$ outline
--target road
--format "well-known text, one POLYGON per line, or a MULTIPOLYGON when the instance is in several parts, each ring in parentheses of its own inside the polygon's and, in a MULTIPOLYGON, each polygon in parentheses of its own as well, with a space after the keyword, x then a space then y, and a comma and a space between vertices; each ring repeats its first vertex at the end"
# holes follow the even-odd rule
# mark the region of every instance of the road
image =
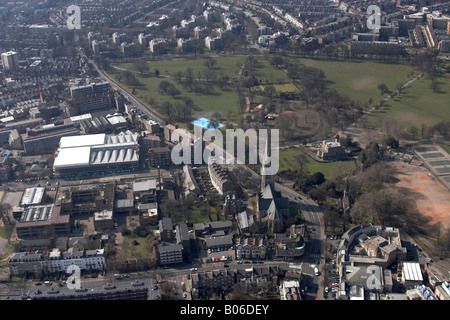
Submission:
POLYGON ((145 105, 126 90, 119 85, 116 81, 104 73, 97 65, 93 60, 88 58, 80 48, 79 52, 86 60, 91 65, 92 65, 102 79, 110 82, 111 87, 116 90, 137 107, 141 114, 145 115, 154 120, 158 122, 162 126, 166 125, 166 122, 160 118, 149 109, 145 105))

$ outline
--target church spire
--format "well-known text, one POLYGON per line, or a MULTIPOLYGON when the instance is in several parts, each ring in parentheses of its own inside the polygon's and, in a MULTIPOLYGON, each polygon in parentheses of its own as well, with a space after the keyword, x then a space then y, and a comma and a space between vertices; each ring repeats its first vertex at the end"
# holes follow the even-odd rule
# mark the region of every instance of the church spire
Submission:
POLYGON ((270 163, 269 165, 268 160, 271 156, 270 151, 270 135, 268 134, 265 142, 266 142, 265 146, 264 155, 264 159, 262 163, 263 167, 264 167, 261 171, 261 192, 263 192, 266 186, 269 184, 273 187, 274 187, 273 175, 271 173, 270 175, 270 170, 263 170, 270 167, 270 163))

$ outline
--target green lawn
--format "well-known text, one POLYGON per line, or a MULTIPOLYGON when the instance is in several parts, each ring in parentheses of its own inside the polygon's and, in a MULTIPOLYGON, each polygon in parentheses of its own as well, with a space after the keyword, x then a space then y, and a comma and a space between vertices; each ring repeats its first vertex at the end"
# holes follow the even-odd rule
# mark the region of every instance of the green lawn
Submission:
POLYGON ((299 160, 296 160, 299 155, 303 154, 307 156, 309 161, 304 169, 306 173, 310 174, 314 174, 316 172, 322 172, 326 179, 331 178, 336 173, 341 172, 344 170, 352 170, 356 168, 354 161, 347 161, 323 162, 319 162, 314 160, 306 154, 303 150, 297 148, 281 149, 279 155, 279 171, 291 169, 292 170, 300 170, 299 160))
POLYGON ((385 83, 390 91, 394 91, 399 83, 404 84, 413 78, 413 77, 419 73, 409 66, 400 64, 388 64, 373 62, 366 62, 332 61, 298 58, 299 62, 304 65, 318 68, 323 70, 327 79, 330 83, 330 88, 334 88, 340 93, 346 95, 351 99, 364 105, 371 97, 374 104, 378 102, 382 97, 378 88, 378 84, 385 83))
MULTIPOLYGON (((193 117, 196 118, 195 112, 220 112, 223 118, 230 122, 236 122, 240 119, 239 99, 238 95, 233 88, 222 90, 218 87, 214 87, 214 91, 209 94, 192 92, 184 88, 176 79, 172 78, 172 74, 178 71, 184 72, 189 65, 194 71, 194 75, 197 79, 197 72, 194 70, 202 70, 207 69, 203 64, 206 59, 201 58, 197 59, 175 60, 161 61, 157 63, 161 73, 160 77, 156 77, 150 74, 141 75, 138 73, 133 73, 141 85, 136 88, 135 96, 148 105, 150 105, 150 99, 154 99, 155 102, 160 105, 166 101, 173 103, 179 102, 182 103, 181 97, 190 97, 194 103, 194 112, 193 117), (174 98, 170 96, 161 94, 158 89, 159 85, 163 81, 169 81, 182 93, 174 98)), ((223 70, 225 74, 234 75, 240 70, 237 66, 244 57, 220 57, 215 59, 218 63, 214 69, 217 70, 223 70), (226 63, 231 63, 230 67, 226 69, 226 63)), ((116 79, 120 71, 116 69, 109 70, 109 75, 116 79)), ((131 64, 127 63, 116 66, 127 70, 131 68, 131 64)), ((130 93, 133 89, 121 83, 130 93)), ((150 62, 150 71, 153 72, 153 62, 150 62)), ((163 119, 165 117, 159 113, 163 119)))
POLYGON ((274 85, 274 86, 278 92, 298 92, 298 91, 297 87, 293 84, 292 83, 289 83, 285 84, 280 84, 274 85))
POLYGON ((271 64, 269 60, 265 59, 266 58, 259 57, 256 64, 254 74, 260 84, 264 85, 265 84, 273 84, 271 85, 279 84, 283 84, 292 83, 285 71, 277 68, 271 64))
MULTIPOLYGON (((150 68, 150 72, 153 72, 155 68, 159 70, 161 76, 172 76, 178 71, 184 72, 188 67, 192 68, 194 76, 196 77, 199 71, 202 72, 207 68, 205 65, 207 58, 203 57, 194 57, 192 58, 185 58, 161 60, 148 62, 150 68)), ((222 56, 218 56, 212 57, 216 60, 217 64, 213 69, 219 73, 222 73, 231 77, 236 76, 247 57, 245 56, 228 56, 224 55, 222 56)), ((131 64, 122 64, 123 67, 127 68, 131 68, 131 64)))
POLYGON ((446 152, 450 154, 450 147, 449 142, 445 143, 441 143, 440 145, 446 152))
POLYGON ((127 259, 141 257, 145 257, 149 255, 149 245, 154 239, 150 237, 141 237, 123 236, 122 252, 123 256, 127 259), (138 243, 137 245, 133 244, 133 241, 136 241, 138 243))
POLYGON ((190 215, 191 213, 189 220, 190 222, 195 223, 209 222, 211 217, 212 221, 216 221, 217 220, 217 216, 215 208, 213 207, 208 206, 207 209, 209 210, 209 214, 203 214, 201 213, 201 209, 196 206, 191 210, 190 215))
POLYGON ((378 126, 384 118, 395 119, 406 127, 413 125, 420 128, 423 123, 427 126, 433 125, 440 121, 450 121, 450 82, 443 77, 439 79, 440 87, 440 92, 435 92, 430 88, 431 80, 423 78, 416 81, 403 91, 400 96, 390 100, 382 107, 368 116, 369 125, 378 126))

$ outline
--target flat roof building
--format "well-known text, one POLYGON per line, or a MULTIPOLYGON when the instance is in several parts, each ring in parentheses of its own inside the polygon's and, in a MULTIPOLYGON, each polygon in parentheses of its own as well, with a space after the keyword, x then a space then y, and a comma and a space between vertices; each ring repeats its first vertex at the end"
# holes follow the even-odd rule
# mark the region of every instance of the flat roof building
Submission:
POLYGON ((421 285, 423 282, 423 277, 421 269, 419 263, 411 262, 403 262, 402 267, 402 276, 401 281, 405 287, 407 287, 411 288, 417 285, 421 285))
POLYGON ((19 65, 18 56, 17 52, 13 51, 7 51, 9 52, 2 53, 1 56, 2 63, 5 70, 13 71, 19 69, 19 65))
POLYGON ((173 244, 175 245, 171 245, 159 246, 157 251, 158 251, 159 264, 162 265, 175 264, 182 263, 183 261, 183 246, 180 244, 173 244))
POLYGON ((41 203, 45 192, 45 188, 43 187, 36 187, 34 188, 26 188, 23 194, 20 205, 23 206, 32 205, 36 205, 41 203))
POLYGON ((53 169, 55 173, 60 175, 72 173, 79 173, 80 171, 90 171, 126 169, 134 169, 138 167, 139 163, 139 134, 127 131, 116 135, 97 134, 66 137, 61 138, 60 144, 56 154, 53 169))
POLYGON ((450 300, 450 284, 447 282, 445 282, 440 285, 436 287, 435 292, 436 297, 440 300, 450 300))
POLYGON ((60 207, 53 204, 47 205, 31 205, 23 209, 22 214, 16 224, 17 237, 26 239, 33 238, 33 239, 48 238, 55 234, 66 234, 70 232, 70 215, 66 214, 60 215, 60 207))

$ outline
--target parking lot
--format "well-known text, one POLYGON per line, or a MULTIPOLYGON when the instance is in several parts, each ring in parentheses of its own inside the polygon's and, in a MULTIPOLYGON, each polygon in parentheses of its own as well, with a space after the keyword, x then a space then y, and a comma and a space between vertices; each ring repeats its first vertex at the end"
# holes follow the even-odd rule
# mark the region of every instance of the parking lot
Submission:
POLYGON ((231 262, 235 260, 235 254, 233 249, 224 250, 224 248, 218 248, 216 249, 207 249, 206 251, 206 255, 203 260, 203 262, 207 264, 212 263, 227 263, 231 262))

